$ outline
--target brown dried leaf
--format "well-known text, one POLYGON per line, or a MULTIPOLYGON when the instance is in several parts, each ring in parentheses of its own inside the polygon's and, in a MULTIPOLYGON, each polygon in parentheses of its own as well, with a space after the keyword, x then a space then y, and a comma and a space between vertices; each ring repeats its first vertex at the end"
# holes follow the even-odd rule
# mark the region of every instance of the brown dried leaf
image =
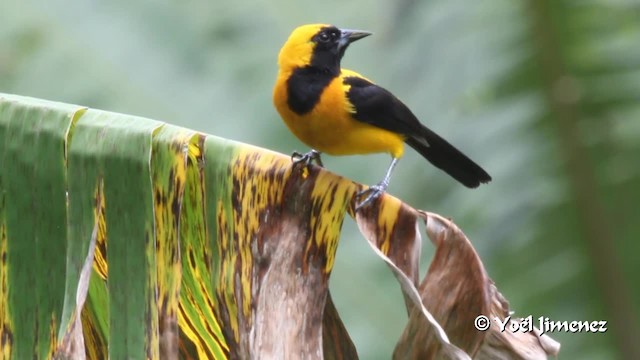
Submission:
MULTIPOLYGON (((446 333, 423 304, 419 293, 415 285, 419 270, 419 261, 421 238, 417 229, 417 212, 397 199, 388 196, 384 196, 375 203, 376 204, 356 214, 355 219, 361 231, 376 254, 387 263, 401 286, 408 309, 414 318, 420 318, 420 330, 428 333, 431 340, 426 350, 433 353, 437 352, 441 358, 456 359, 469 359, 469 356, 457 347, 451 344, 446 333)), ((405 358, 401 355, 394 354, 394 358, 405 358)))
MULTIPOLYGON (((428 272, 420 286, 420 292, 423 304, 430 311, 449 337, 451 343, 458 347, 474 358, 499 359, 534 359, 545 358, 549 355, 557 355, 559 344, 546 335, 540 337, 534 332, 500 332, 498 324, 493 319, 505 319, 509 314, 508 303, 497 290, 492 280, 488 277, 481 261, 468 239, 451 221, 432 213, 420 212, 427 225, 427 234, 436 247, 436 252, 428 272), (485 332, 477 330, 474 325, 475 319, 481 315, 487 315, 492 321, 492 326, 485 332)), ((394 359, 438 359, 451 357, 447 350, 443 351, 440 335, 436 333, 421 313, 413 310, 409 322, 394 352, 394 359)))
POLYGON ((333 303, 330 292, 329 291, 325 305, 323 323, 323 333, 322 337, 323 347, 323 355, 325 360, 335 360, 350 359, 348 360, 358 359, 357 350, 345 328, 333 303))
MULTIPOLYGON (((509 331, 509 325, 506 326, 506 331, 502 332, 496 318, 502 321, 510 315, 509 304, 495 286, 494 282, 490 282, 492 299, 491 310, 489 317, 492 322, 491 327, 487 332, 484 342, 475 359, 547 359, 549 355, 557 356, 560 349, 560 344, 547 335, 541 333, 535 326, 531 332, 516 331, 516 332, 509 331)), ((522 322, 522 319, 512 319, 508 322, 513 322, 518 323, 518 328, 522 322)))

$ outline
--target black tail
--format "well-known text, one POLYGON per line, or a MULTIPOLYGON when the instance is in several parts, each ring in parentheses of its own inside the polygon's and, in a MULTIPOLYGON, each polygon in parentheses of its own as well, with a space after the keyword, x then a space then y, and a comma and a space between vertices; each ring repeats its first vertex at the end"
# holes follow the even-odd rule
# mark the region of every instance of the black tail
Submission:
POLYGON ((405 142, 419 153, 435 166, 441 169, 467 187, 472 188, 476 188, 482 183, 487 183, 493 179, 487 172, 448 142, 432 131, 423 126, 421 134, 416 134, 407 138, 405 142))

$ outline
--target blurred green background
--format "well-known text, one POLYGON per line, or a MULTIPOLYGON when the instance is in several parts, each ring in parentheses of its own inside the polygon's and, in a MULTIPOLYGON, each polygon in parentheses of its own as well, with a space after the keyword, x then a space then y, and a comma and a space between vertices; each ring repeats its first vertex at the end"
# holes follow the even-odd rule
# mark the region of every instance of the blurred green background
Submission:
MULTIPOLYGON (((0 4, 0 91, 144 116, 286 153, 308 150, 289 133, 270 103, 278 50, 294 26, 318 22, 373 31, 375 35, 351 46, 342 63, 388 88, 409 105, 422 120, 486 168, 495 180, 476 190, 465 189, 410 150, 397 169, 389 191, 414 206, 452 217, 472 240, 493 279, 518 316, 546 316, 553 320, 608 320, 609 330, 604 334, 551 334, 562 343, 561 359, 640 359, 639 282, 640 260, 640 1, 540 0, 335 1, 120 1, 6 0, 0 4)), ((333 297, 363 359, 388 359, 407 319, 398 285, 348 220, 345 227, 331 284, 333 297)), ((360 182, 371 184, 381 179, 389 160, 387 155, 324 158, 326 168, 360 182)), ((430 242, 424 239, 424 271, 433 252, 430 242)))

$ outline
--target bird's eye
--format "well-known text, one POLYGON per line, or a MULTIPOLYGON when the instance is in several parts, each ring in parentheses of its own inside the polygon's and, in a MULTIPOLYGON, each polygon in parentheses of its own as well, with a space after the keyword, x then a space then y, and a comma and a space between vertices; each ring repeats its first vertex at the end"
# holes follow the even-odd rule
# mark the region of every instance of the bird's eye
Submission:
POLYGON ((323 32, 319 34, 319 39, 321 42, 325 42, 329 41, 330 37, 326 32, 323 32))

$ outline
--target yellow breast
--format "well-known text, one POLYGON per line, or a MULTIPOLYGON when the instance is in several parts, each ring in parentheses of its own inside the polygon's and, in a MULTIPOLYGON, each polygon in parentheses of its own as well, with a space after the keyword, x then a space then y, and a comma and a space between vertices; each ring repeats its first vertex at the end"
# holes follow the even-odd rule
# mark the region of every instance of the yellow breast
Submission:
MULTIPOLYGON (((287 105, 287 74, 280 73, 274 91, 274 104, 287 126, 302 142, 316 150, 333 155, 343 155, 377 153, 386 152, 397 158, 401 157, 403 153, 403 136, 365 123, 352 118, 355 110, 346 96, 350 86, 344 84, 341 76, 335 77, 324 90, 318 102, 311 112, 301 115, 295 114, 287 105)), ((356 73, 348 71, 350 76, 356 73)))

